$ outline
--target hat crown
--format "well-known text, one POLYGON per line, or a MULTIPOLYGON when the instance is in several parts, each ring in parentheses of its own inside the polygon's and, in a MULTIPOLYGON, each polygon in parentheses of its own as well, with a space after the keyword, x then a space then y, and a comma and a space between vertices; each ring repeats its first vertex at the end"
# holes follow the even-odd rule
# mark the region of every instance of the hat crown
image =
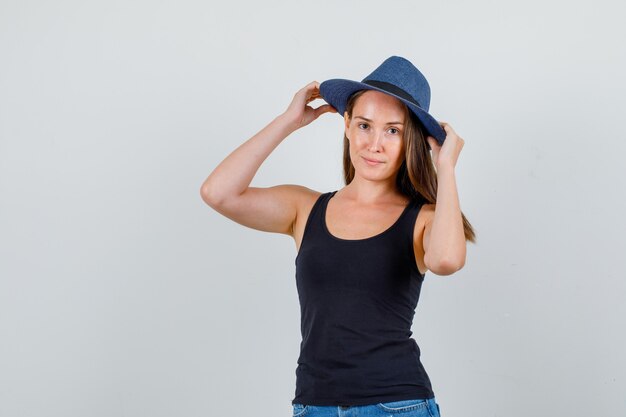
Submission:
MULTIPOLYGON (((404 58, 397 56, 392 56, 388 58, 371 73, 362 80, 362 82, 372 81, 386 83, 396 87, 411 97, 417 102, 418 106, 426 111, 429 110, 431 92, 430 87, 425 77, 411 62, 404 58)), ((404 94, 397 94, 401 96, 404 94)))

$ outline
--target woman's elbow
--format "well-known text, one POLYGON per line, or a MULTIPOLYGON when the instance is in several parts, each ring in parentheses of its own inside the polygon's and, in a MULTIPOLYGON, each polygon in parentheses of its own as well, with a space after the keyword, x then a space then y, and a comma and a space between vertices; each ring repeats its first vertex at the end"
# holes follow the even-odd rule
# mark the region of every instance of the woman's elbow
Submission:
POLYGON ((431 272, 437 275, 444 276, 451 275, 463 268, 465 264, 465 257, 454 258, 441 259, 428 268, 431 272))
POLYGON ((218 187, 213 186, 208 182, 205 181, 200 188, 200 195, 203 201, 208 205, 213 208, 219 207, 224 202, 224 196, 220 194, 218 187))

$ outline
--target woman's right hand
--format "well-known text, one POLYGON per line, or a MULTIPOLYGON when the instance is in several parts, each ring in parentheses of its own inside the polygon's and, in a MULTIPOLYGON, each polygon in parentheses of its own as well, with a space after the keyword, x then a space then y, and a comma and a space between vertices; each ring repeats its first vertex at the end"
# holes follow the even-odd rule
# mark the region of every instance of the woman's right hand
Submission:
POLYGON ((337 112, 337 110, 329 104, 325 104, 315 108, 308 106, 309 103, 317 99, 321 99, 319 88, 320 82, 314 81, 305 86, 295 94, 292 101, 283 115, 294 127, 294 129, 298 129, 309 124, 316 119, 322 114, 328 112, 337 112))

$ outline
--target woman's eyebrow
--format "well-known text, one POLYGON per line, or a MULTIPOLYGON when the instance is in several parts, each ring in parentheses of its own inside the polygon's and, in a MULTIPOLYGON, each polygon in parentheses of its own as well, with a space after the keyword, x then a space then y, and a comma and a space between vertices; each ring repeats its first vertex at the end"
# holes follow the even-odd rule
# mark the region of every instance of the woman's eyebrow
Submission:
MULTIPOLYGON (((362 116, 355 116, 355 120, 357 118, 367 121, 371 123, 372 121, 372 120, 362 116)), ((405 125, 401 122, 397 122, 399 121, 395 122, 389 122, 386 124, 392 124, 401 125, 405 125)))

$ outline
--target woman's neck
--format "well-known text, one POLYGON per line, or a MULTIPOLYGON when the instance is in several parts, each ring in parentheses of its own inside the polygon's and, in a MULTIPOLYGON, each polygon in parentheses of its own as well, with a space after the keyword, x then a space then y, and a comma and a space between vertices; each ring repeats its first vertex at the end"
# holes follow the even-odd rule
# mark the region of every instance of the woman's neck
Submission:
POLYGON ((373 181, 364 179, 356 175, 351 182, 340 191, 343 197, 353 200, 361 205, 397 202, 404 202, 408 199, 397 188, 395 181, 373 181))

